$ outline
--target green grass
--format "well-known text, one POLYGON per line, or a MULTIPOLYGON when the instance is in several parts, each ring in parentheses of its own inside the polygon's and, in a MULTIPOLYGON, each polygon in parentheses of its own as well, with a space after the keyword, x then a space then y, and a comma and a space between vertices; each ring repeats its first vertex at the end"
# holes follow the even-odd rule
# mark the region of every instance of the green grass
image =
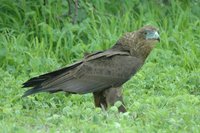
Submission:
POLYGON ((200 2, 197 0, 188 1, 172 0, 169 4, 165 4, 160 0, 151 1, 143 0, 125 1, 105 0, 88 2, 86 1, 80 1, 79 14, 77 18, 78 24, 71 24, 72 18, 66 15, 68 11, 67 1, 63 1, 49 0, 48 4, 44 6, 42 2, 20 0, 20 2, 9 0, 1 0, 0 5, 0 113, 0 132, 25 132, 29 131, 34 132, 138 132, 191 132, 198 133, 200 129, 200 38, 200 2), (76 61, 82 58, 84 52, 89 52, 107 49, 113 45, 123 33, 135 30, 147 24, 151 24, 156 26, 160 29, 161 37, 161 41, 154 50, 140 71, 129 81, 123 86, 125 103, 129 112, 122 114, 117 112, 117 104, 106 112, 94 107, 91 94, 66 96, 62 93, 52 94, 43 93, 21 99, 21 97, 26 89, 21 89, 21 84, 31 77, 54 70, 76 61))

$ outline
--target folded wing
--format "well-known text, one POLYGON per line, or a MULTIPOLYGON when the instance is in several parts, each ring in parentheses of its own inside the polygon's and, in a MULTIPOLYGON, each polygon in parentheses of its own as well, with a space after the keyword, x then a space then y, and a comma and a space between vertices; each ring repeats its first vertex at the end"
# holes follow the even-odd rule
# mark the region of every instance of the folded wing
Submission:
POLYGON ((133 75, 135 74, 142 64, 141 60, 135 57, 129 55, 129 54, 125 52, 109 51, 104 52, 98 52, 94 54, 87 55, 84 60, 62 69, 33 78, 24 83, 24 87, 33 87, 33 88, 25 92, 24 97, 38 92, 52 92, 63 91, 73 93, 77 93, 81 94, 100 91, 111 87, 115 87, 120 86, 125 82, 133 75))

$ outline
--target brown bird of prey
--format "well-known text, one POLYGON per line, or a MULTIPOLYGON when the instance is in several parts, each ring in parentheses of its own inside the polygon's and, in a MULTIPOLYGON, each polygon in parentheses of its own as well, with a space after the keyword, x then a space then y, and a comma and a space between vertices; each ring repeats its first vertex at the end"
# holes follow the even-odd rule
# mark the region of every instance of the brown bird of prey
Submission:
MULTIPOLYGON (((94 53, 86 55, 83 60, 70 65, 64 68, 32 78, 23 84, 23 87, 32 87, 30 90, 26 91, 23 97, 40 92, 47 92, 54 93, 60 91, 62 91, 73 94, 78 94, 93 93, 95 106, 105 109, 109 106, 113 106, 116 101, 120 101, 123 103, 122 93, 121 90, 121 86, 135 74, 139 70, 154 47, 157 42, 160 41, 158 29, 152 26, 145 26, 140 29, 134 32, 127 33, 118 40, 114 46, 107 50, 94 53)), ((125 112, 126 110, 123 104, 117 109, 121 112, 125 112)))

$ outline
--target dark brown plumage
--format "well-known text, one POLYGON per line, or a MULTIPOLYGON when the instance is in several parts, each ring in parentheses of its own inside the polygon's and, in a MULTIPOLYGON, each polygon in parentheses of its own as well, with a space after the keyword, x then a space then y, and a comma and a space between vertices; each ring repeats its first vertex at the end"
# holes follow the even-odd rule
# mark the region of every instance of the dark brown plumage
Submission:
MULTIPOLYGON (((98 52, 91 54, 86 55, 83 60, 75 63, 69 66, 56 71, 52 72, 32 78, 23 84, 23 87, 33 87, 22 96, 27 96, 35 93, 42 92, 48 92, 52 93, 60 91, 64 91, 69 93, 78 94, 93 93, 94 97, 95 105, 97 107, 107 108, 107 106, 113 105, 117 101, 123 101, 121 90, 121 86, 128 80, 138 71, 153 48, 155 43, 159 40, 159 35, 156 28, 150 26, 146 26, 135 32, 131 32, 126 34, 111 48, 105 51, 98 52)), ((119 111, 124 112, 126 111, 123 105, 119 107, 119 111)))

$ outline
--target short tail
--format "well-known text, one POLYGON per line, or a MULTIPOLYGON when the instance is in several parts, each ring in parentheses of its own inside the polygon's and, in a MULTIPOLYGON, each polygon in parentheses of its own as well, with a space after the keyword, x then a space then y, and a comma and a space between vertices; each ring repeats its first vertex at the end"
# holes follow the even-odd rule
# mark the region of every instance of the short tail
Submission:
POLYGON ((25 97, 36 93, 43 92, 47 92, 47 91, 51 93, 54 93, 62 90, 47 90, 47 88, 43 88, 42 85, 43 83, 52 79, 64 73, 66 73, 71 70, 73 69, 82 63, 82 61, 78 62, 77 62, 69 66, 55 71, 41 75, 37 77, 35 77, 30 79, 24 83, 23 84, 23 88, 29 87, 33 87, 31 89, 26 91, 22 97, 25 97))
POLYGON ((33 88, 29 90, 28 90, 23 94, 22 98, 33 94, 38 93, 43 91, 43 88, 39 87, 40 88, 33 88))

